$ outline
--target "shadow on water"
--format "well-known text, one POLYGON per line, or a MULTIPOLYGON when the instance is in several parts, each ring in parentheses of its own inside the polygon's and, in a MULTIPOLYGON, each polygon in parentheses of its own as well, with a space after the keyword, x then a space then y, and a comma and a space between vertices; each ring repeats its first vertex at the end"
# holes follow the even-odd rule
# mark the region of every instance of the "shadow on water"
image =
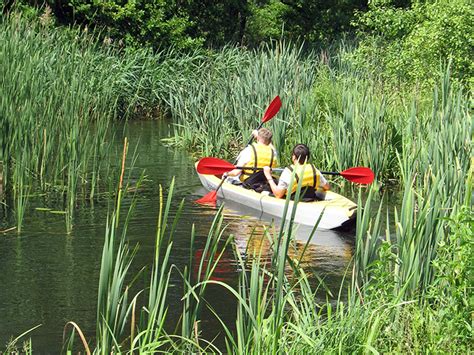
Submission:
MULTIPOLYGON (((55 202, 39 196, 29 199, 24 229, 21 235, 14 233, 0 234, 0 344, 4 344, 12 337, 16 336, 38 324, 43 325, 32 333, 33 349, 38 352, 58 352, 62 344, 62 330, 67 321, 73 320, 80 325, 89 340, 94 334, 100 261, 105 231, 105 224, 110 207, 106 200, 92 204, 88 202, 78 208, 72 232, 67 234, 63 215, 51 213, 40 209, 46 207, 56 209, 55 202)), ((146 170, 147 181, 139 194, 139 200, 127 234, 131 245, 140 244, 132 272, 138 272, 144 265, 149 268, 143 273, 145 278, 153 259, 158 209, 159 184, 166 190, 173 176, 176 176, 176 190, 172 211, 173 216, 181 199, 185 199, 184 209, 176 233, 172 262, 182 269, 188 262, 192 224, 196 229, 195 254, 203 246, 215 212, 214 208, 198 205, 192 202, 204 193, 194 169, 193 159, 184 152, 167 148, 161 143, 161 139, 169 134, 169 128, 165 122, 132 122, 118 128, 116 136, 116 160, 112 164, 112 171, 119 170, 122 145, 122 131, 129 138, 131 154, 136 149, 137 154, 135 170, 131 172, 132 179, 138 178, 142 170, 146 170)), ((331 231, 317 230, 303 260, 307 268, 319 278, 324 280, 330 290, 336 294, 344 274, 350 264, 353 244, 353 235, 331 231)), ((270 248, 262 237, 264 228, 278 228, 278 221, 268 216, 256 216, 254 211, 226 201, 225 210, 226 235, 233 235, 240 253, 245 253, 252 249, 262 248, 269 256, 270 248)), ((210 288, 206 298, 227 323, 232 324, 235 320, 235 301, 220 288, 210 288)), ((171 281, 169 300, 170 329, 181 314, 182 280, 176 272, 171 281)), ((232 250, 226 250, 215 276, 233 285, 237 284, 239 270, 232 250)), ((296 232, 297 242, 292 246, 294 255, 299 255, 311 231, 309 227, 299 226, 296 232)), ((212 315, 206 313, 202 322, 204 329, 218 329, 219 325, 212 315)), ((0 216, 3 225, 12 224, 5 216, 0 216)), ((325 293, 321 293, 321 299, 325 300, 325 293)), ((125 200, 125 207, 131 201, 125 200)))

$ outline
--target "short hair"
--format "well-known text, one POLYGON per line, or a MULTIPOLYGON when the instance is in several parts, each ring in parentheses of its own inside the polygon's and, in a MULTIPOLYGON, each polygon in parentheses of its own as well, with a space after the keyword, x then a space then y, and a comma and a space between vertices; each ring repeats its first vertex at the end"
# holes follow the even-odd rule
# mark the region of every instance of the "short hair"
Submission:
POLYGON ((258 137, 260 137, 262 139, 263 143, 267 145, 271 143, 272 139, 272 133, 269 129, 265 128, 260 128, 258 131, 258 137))
POLYGON ((304 144, 297 144, 293 149, 292 153, 297 159, 300 164, 303 164, 309 160, 310 156, 310 152, 308 147, 304 144))

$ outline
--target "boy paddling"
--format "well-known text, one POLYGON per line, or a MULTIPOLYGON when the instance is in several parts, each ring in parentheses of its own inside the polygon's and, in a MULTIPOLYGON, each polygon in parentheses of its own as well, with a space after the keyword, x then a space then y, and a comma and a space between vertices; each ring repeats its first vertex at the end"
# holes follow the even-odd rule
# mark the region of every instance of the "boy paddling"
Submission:
POLYGON ((244 149, 241 152, 238 157, 237 166, 242 167, 255 168, 253 169, 235 169, 227 173, 227 176, 232 177, 238 177, 238 181, 242 183, 244 187, 255 190, 260 192, 267 184, 266 178, 263 171, 255 171, 256 168, 263 168, 264 166, 273 167, 277 166, 276 151, 271 143, 272 139, 272 132, 266 128, 261 128, 257 131, 253 131, 252 133, 256 140, 256 143, 249 145, 244 149))

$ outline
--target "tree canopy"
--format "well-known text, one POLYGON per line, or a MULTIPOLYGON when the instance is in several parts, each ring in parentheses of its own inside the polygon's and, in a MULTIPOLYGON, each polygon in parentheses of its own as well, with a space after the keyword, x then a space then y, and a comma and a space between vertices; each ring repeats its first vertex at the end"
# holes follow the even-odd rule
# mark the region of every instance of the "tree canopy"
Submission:
POLYGON ((230 44, 252 48, 275 39, 286 39, 304 43, 310 47, 324 47, 336 42, 342 37, 356 39, 356 50, 350 55, 356 65, 391 79, 414 81, 428 81, 435 77, 439 65, 451 61, 453 76, 465 82, 471 81, 474 74, 473 48, 474 34, 473 30, 474 10, 469 0, 354 0, 115 0, 47 0, 43 2, 36 0, 7 0, 3 6, 3 13, 8 13, 16 4, 23 9, 49 7, 57 24, 81 26, 94 29, 108 42, 130 49, 143 48, 161 49, 172 47, 179 50, 193 50, 203 48, 218 48, 230 44))
POLYGON ((367 6, 367 0, 224 0, 217 1, 205 0, 47 0, 43 3, 33 0, 17 0, 17 3, 27 4, 31 6, 50 6, 59 23, 84 25, 100 29, 103 35, 132 47, 147 46, 158 48, 172 45, 180 49, 190 49, 203 47, 218 47, 231 43, 253 47, 272 39, 286 38, 304 40, 309 43, 331 41, 343 33, 353 30, 350 24, 355 10, 363 11, 367 6))

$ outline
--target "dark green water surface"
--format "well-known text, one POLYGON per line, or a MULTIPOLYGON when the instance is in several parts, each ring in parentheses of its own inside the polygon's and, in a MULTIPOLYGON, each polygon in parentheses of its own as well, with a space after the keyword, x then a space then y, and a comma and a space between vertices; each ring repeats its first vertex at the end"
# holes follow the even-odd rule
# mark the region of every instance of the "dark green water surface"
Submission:
MULTIPOLYGON (((75 321, 84 332, 88 341, 93 338, 95 330, 96 308, 100 261, 107 217, 110 207, 107 201, 82 204, 75 217, 72 233, 67 233, 63 215, 38 210, 37 207, 51 207, 45 197, 36 197, 30 199, 22 233, 11 232, 0 234, 0 352, 10 339, 37 325, 42 325, 31 333, 34 352, 56 353, 61 350, 63 328, 68 321, 75 321)), ((181 199, 185 199, 184 210, 179 224, 171 261, 182 269, 188 261, 190 232, 194 223, 197 233, 195 249, 203 245, 215 212, 214 208, 196 205, 193 201, 205 193, 194 170, 194 160, 183 151, 169 149, 161 143, 161 138, 166 137, 169 131, 166 122, 130 122, 123 130, 130 142, 130 157, 138 144, 135 175, 139 176, 139 171, 146 169, 147 180, 140 194, 139 201, 127 235, 132 245, 139 244, 139 251, 134 261, 132 273, 152 263, 158 208, 159 183, 167 190, 172 177, 176 176, 176 191, 172 209, 174 214, 181 199)), ((305 258, 307 265, 326 281, 327 285, 336 293, 351 258, 354 235, 327 231, 317 231, 305 258)), ((262 234, 263 226, 271 224, 271 218, 263 217, 259 220, 259 214, 238 205, 228 204, 225 209, 225 221, 229 224, 226 235, 234 234, 239 250, 260 245, 248 245, 249 236, 254 230, 256 235, 262 234)), ((218 312, 230 325, 235 319, 235 301, 222 290, 210 288, 207 298, 218 312)), ((176 272, 172 278, 169 299, 169 326, 174 325, 181 312, 182 281, 176 272)), ((216 275, 234 285, 237 281, 239 272, 233 254, 225 253, 216 275)), ((206 313, 202 322, 204 332, 211 337, 219 331, 219 325, 211 315, 206 313)), ((296 233, 302 244, 308 237, 310 229, 301 227, 296 233)), ((116 140, 117 157, 122 149, 122 128, 119 128, 116 140)), ((12 224, 3 208, 0 215, 4 227, 12 224)), ((118 158, 114 171, 120 170, 120 159, 118 158)))

